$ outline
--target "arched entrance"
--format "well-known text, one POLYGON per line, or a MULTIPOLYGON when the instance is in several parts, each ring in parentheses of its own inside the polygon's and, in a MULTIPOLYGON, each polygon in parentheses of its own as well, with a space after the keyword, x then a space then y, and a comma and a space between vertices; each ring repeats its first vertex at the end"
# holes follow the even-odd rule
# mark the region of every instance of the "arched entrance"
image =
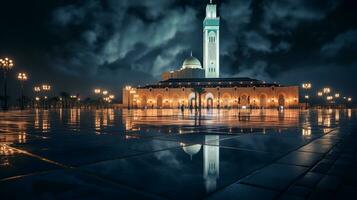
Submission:
POLYGON ((265 94, 261 94, 260 97, 260 101, 259 99, 260 103, 260 105, 263 109, 264 108, 267 106, 267 96, 265 94))
POLYGON ((158 97, 157 95, 157 101, 156 99, 157 103, 156 101, 157 105, 157 108, 162 108, 163 102, 162 96, 160 94, 158 97))
POLYGON ((207 98, 206 103, 208 109, 214 108, 213 107, 213 99, 211 98, 207 98))
POLYGON ((174 95, 172 99, 172 106, 171 104, 172 108, 179 108, 180 106, 179 101, 179 97, 176 95, 174 95))
POLYGON ((195 93, 191 92, 193 93, 190 93, 188 100, 189 100, 188 103, 189 105, 187 106, 194 108, 195 108, 196 104, 195 102, 196 98, 195 93))
POLYGON ((242 95, 240 98, 240 106, 248 106, 248 96, 246 95, 242 95))
POLYGON ((213 108, 214 105, 213 102, 214 97, 212 93, 207 93, 205 96, 206 103, 205 101, 205 103, 207 108, 209 109, 213 108))
POLYGON ((280 94, 279 97, 278 102, 279 106, 285 106, 285 100, 284 95, 280 94))
POLYGON ((230 106, 230 102, 231 98, 229 94, 225 93, 224 95, 223 93, 222 100, 222 107, 225 108, 229 108, 230 106))
POLYGON ((147 105, 147 97, 145 96, 143 96, 141 100, 141 105, 144 109, 147 105))

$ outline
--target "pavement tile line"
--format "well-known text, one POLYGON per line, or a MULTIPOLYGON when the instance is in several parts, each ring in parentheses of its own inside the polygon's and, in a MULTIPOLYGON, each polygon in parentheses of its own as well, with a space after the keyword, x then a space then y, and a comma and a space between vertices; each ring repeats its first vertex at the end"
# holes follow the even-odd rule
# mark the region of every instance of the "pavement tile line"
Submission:
MULTIPOLYGON (((279 190, 275 190, 271 188, 261 187, 263 186, 251 184, 245 183, 240 183, 243 179, 248 178, 260 172, 261 170, 270 165, 277 162, 279 160, 285 156, 309 144, 317 139, 319 139, 324 136, 329 134, 337 130, 338 130, 339 127, 333 127, 329 132, 325 134, 315 138, 308 143, 304 145, 297 147, 297 148, 290 151, 278 158, 273 160, 260 168, 247 175, 242 177, 238 180, 234 182, 233 183, 219 189, 218 189, 204 197, 206 199, 212 196, 221 192, 226 188, 232 185, 233 184, 238 184, 238 183, 255 187, 265 189, 272 191, 277 191, 281 192, 279 190)), ((308 169, 306 173, 303 173, 304 176, 309 170, 308 169)), ((290 185, 286 188, 288 188, 292 185, 290 185)), ((296 180, 298 180, 299 176, 296 180)), ((332 150, 332 147, 331 148, 332 150)))
MULTIPOLYGON (((325 154, 324 152, 322 158, 313 165, 309 167, 307 167, 308 169, 307 171, 303 173, 299 176, 280 193, 277 198, 279 198, 283 196, 283 195, 287 193, 287 192, 292 186, 296 184, 298 180, 299 180, 312 170, 321 160, 323 160, 334 147, 337 146, 341 139, 338 139, 338 142, 337 142, 333 145, 331 147, 325 154)), ((327 134, 326 135, 330 134, 331 132, 332 134, 332 131, 327 134)), ((334 131, 338 129, 337 127, 334 131)), ((324 134, 322 137, 325 136, 324 134)), ((320 179, 319 183, 321 181, 320 179)), ((319 174, 321 174, 320 172, 319 174)), ((327 175, 326 173, 325 175, 327 175)), ((294 196, 296 196, 295 194, 294 196)))
MULTIPOLYGON (((68 170, 76 172, 93 178, 99 180, 103 182, 109 183, 118 187, 140 194, 156 199, 168 199, 165 197, 161 197, 160 195, 146 192, 137 189, 121 183, 115 182, 97 175, 80 169, 78 167, 74 167, 57 162, 28 152, 17 148, 11 147, 7 145, 7 148, 10 148, 18 152, 26 155, 40 160, 46 162, 53 164, 62 168, 65 170, 68 170)), ((0 179, 0 182, 4 182, 31 176, 45 174, 51 172, 58 171, 61 169, 52 169, 54 170, 49 170, 38 172, 31 173, 20 175, 0 179)), ((109 159, 112 160, 116 160, 114 159, 109 159)), ((104 162, 106 161, 102 161, 100 162, 104 162)))

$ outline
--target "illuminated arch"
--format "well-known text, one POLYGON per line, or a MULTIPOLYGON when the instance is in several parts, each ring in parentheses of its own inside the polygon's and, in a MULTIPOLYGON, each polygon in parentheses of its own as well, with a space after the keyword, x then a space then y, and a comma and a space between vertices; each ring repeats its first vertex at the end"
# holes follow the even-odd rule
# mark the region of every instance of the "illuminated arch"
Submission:
POLYGON ((175 96, 174 94, 171 100, 173 102, 171 103, 173 108, 178 108, 180 106, 179 97, 179 96, 175 94, 175 96))
POLYGON ((259 100, 260 106, 264 108, 267 107, 267 94, 263 93, 261 93, 259 97, 259 100))
POLYGON ((240 105, 243 106, 248 106, 249 105, 248 96, 249 98, 248 94, 244 93, 242 94, 241 94, 239 98, 240 98, 240 105))
POLYGON ((196 104, 195 103, 195 99, 196 97, 194 92, 191 92, 188 97, 188 105, 191 106, 192 104, 193 108, 196 104))
POLYGON ((142 96, 141 101, 141 105, 142 107, 146 107, 147 105, 147 98, 144 94, 144 96, 142 96))
POLYGON ((282 93, 281 92, 278 96, 278 105, 281 106, 285 106, 285 95, 282 93))
POLYGON ((224 93, 222 96, 222 107, 230 107, 231 95, 227 93, 224 93))
POLYGON ((214 97, 212 93, 207 93, 205 96, 205 103, 207 108, 213 108, 214 97))
POLYGON ((160 94, 156 96, 156 104, 157 108, 162 108, 163 104, 163 96, 160 94))

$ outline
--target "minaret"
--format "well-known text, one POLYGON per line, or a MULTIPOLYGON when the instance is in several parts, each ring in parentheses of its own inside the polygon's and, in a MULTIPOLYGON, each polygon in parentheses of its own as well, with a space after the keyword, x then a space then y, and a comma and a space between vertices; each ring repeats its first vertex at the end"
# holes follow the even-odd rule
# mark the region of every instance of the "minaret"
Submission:
POLYGON ((217 186, 217 182, 219 178, 220 153, 219 150, 219 136, 213 135, 206 135, 205 138, 205 142, 209 143, 211 145, 204 145, 203 150, 203 156, 204 162, 203 160, 204 165, 203 174, 205 182, 206 190, 207 192, 211 192, 216 190, 217 186))
POLYGON ((220 19, 217 15, 217 8, 216 4, 212 4, 212 0, 210 2, 206 7, 206 16, 203 22, 203 66, 205 70, 205 78, 219 78, 220 69, 219 64, 219 33, 220 19))

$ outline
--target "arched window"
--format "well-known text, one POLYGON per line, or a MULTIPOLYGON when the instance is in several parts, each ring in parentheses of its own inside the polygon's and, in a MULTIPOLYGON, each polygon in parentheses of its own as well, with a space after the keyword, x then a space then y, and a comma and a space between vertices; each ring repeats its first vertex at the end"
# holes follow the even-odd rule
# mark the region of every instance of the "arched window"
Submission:
POLYGON ((216 41, 216 33, 214 31, 210 31, 208 37, 209 39, 209 43, 215 43, 216 41))

